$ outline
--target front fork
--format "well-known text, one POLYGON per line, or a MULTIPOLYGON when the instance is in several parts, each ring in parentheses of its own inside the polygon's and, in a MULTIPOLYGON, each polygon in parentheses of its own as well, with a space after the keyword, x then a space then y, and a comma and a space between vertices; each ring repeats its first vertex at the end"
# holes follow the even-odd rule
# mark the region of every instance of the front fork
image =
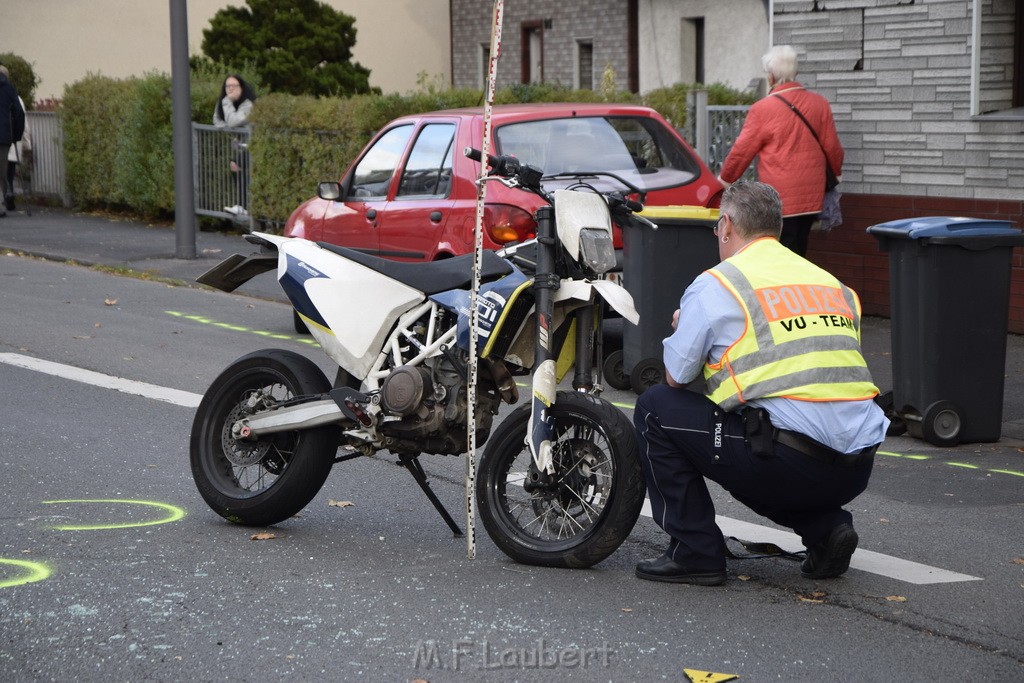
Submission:
POLYGON ((556 232, 553 206, 545 206, 537 210, 537 265, 534 284, 536 321, 535 360, 532 382, 531 418, 528 426, 527 441, 534 462, 541 477, 554 474, 552 451, 552 440, 553 430, 548 417, 550 409, 555 401, 557 389, 556 364, 552 351, 554 291, 559 287, 559 279, 555 271, 556 232))

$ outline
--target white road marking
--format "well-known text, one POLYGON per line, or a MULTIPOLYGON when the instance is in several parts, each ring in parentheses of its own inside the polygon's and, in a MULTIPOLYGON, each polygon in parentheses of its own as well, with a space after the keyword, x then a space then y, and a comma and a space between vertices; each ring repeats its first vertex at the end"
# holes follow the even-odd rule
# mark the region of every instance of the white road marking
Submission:
POLYGON ((166 402, 185 407, 194 408, 198 406, 202 397, 201 395, 137 381, 117 377, 58 363, 13 353, 0 353, 0 362, 19 367, 96 386, 112 389, 126 393, 166 402))
MULTIPOLYGON (((982 578, 942 569, 863 549, 857 549, 854 554, 850 566, 855 569, 918 585, 984 580, 982 578)), ((799 537, 795 534, 777 529, 717 515, 715 520, 726 537, 732 536, 748 541, 773 543, 788 552, 797 552, 805 549, 799 537)), ((651 518, 651 509, 649 500, 645 500, 641 514, 651 518)))
MULTIPOLYGON (((82 369, 76 367, 12 353, 0 353, 0 362, 92 385, 192 408, 199 406, 201 395, 82 369)), ((858 548, 853 557, 850 567, 917 585, 983 580, 981 578, 926 565, 858 548)), ((758 542, 770 542, 789 552, 796 552, 804 549, 799 537, 791 533, 718 515, 716 521, 724 534, 758 542)), ((649 499, 645 500, 641 513, 645 517, 652 517, 649 499)))

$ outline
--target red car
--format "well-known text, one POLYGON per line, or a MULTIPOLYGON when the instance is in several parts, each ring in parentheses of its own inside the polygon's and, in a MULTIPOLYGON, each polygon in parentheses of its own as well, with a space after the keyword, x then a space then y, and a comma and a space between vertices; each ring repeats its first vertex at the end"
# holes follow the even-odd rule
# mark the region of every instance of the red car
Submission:
MULTIPOLYGON (((321 183, 319 196, 300 204, 287 221, 283 234, 348 247, 387 258, 414 261, 439 259, 472 252, 480 165, 462 154, 465 147, 481 148, 483 125, 481 109, 454 109, 398 118, 379 132, 345 173, 340 183, 321 183)), ((548 174, 576 171, 611 171, 646 191, 646 204, 716 207, 723 187, 691 148, 655 110, 641 106, 605 104, 529 104, 496 106, 493 110, 491 154, 513 155, 548 174)), ((493 249, 534 236, 536 226, 532 216, 541 199, 492 181, 487 188, 484 224, 484 247, 493 249)))

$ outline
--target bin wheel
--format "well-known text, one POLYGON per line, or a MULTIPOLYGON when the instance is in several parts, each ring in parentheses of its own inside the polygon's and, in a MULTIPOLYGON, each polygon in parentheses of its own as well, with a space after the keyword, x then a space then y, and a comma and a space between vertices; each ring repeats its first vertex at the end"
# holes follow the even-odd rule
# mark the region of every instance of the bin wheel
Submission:
POLYGON ((608 354, 605 358, 602 370, 606 383, 611 387, 618 390, 628 390, 630 387, 630 376, 625 373, 624 362, 624 354, 622 350, 618 349, 608 354))
POLYGON ((648 358, 642 360, 635 365, 630 375, 630 385, 634 392, 639 395, 643 393, 649 388, 664 382, 664 367, 662 361, 652 358, 648 358))
POLYGON ((950 446, 958 443, 963 424, 960 409, 950 401, 937 401, 928 406, 923 415, 921 427, 925 440, 934 445, 941 446, 950 446))

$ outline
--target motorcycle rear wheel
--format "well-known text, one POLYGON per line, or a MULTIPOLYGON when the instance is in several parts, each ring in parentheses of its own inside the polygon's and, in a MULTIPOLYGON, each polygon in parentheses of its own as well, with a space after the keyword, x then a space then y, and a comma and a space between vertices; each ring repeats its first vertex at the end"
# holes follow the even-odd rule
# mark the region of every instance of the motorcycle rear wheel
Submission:
POLYGON ((338 428, 333 426, 274 434, 252 441, 231 438, 231 424, 254 411, 253 400, 260 409, 298 396, 325 393, 332 387, 317 365, 305 357, 290 351, 271 349, 251 353, 234 362, 215 379, 201 401, 194 419, 190 442, 191 470, 199 492, 213 510, 229 521, 247 526, 268 526, 292 517, 307 505, 321 488, 330 471, 338 444, 338 428))
POLYGON ((587 568, 610 556, 628 536, 641 512, 645 491, 633 427, 624 414, 608 402, 577 392, 559 392, 550 413, 554 432, 554 486, 528 491, 531 473, 536 473, 525 439, 530 415, 529 404, 518 408, 501 423, 488 442, 480 462, 477 495, 482 522, 492 540, 508 557, 523 564, 571 568, 587 568))

